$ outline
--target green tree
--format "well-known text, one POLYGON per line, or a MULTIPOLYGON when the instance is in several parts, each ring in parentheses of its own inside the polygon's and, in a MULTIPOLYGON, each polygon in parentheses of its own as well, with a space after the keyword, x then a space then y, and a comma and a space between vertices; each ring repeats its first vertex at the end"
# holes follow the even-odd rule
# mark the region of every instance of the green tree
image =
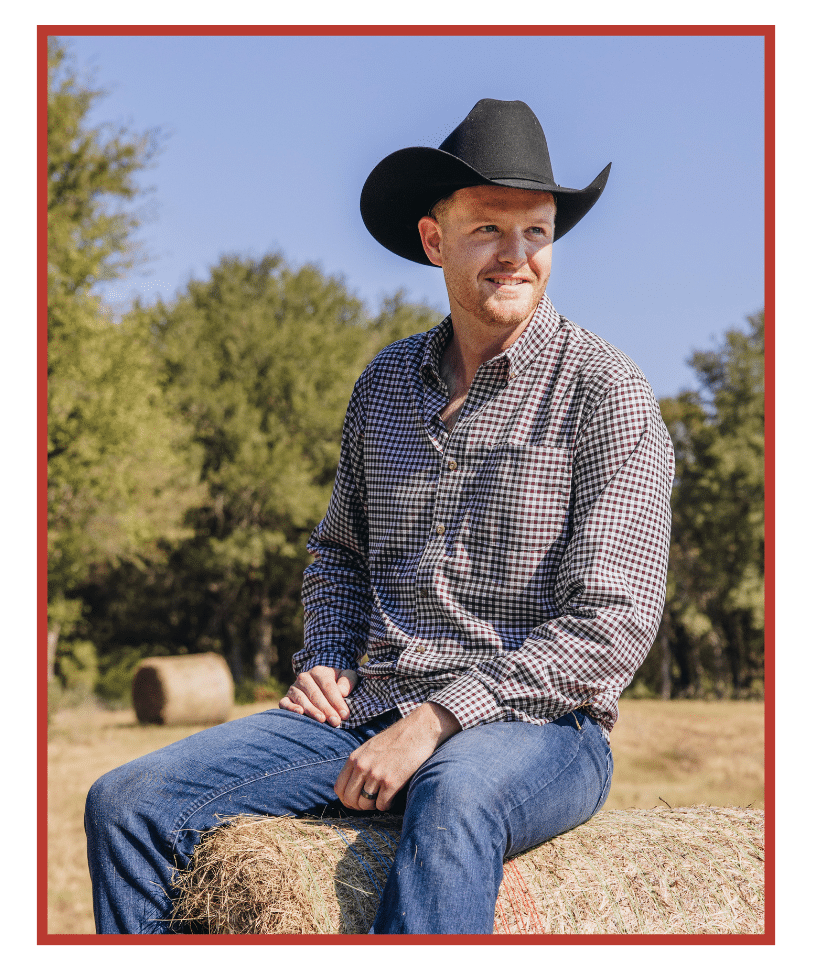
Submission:
POLYGON ((158 132, 152 131, 138 135, 108 126, 91 127, 88 118, 91 108, 105 92, 91 88, 79 78, 64 42, 50 36, 48 50, 48 101, 47 124, 48 154, 48 278, 50 311, 65 313, 78 301, 89 298, 93 287, 101 281, 114 279, 124 270, 132 266, 138 253, 133 236, 139 220, 123 203, 134 200, 141 192, 135 176, 145 169, 157 146, 158 132))
POLYGON ((700 381, 700 390, 661 401, 661 408, 675 446, 677 467, 673 504, 673 529, 666 608, 657 647, 642 675, 666 696, 716 694, 742 697, 759 693, 763 684, 764 634, 764 312, 748 317, 749 330, 729 329, 719 349, 695 352, 690 361, 700 381))
POLYGON ((101 93, 80 82, 62 43, 51 37, 48 62, 48 468, 49 666, 69 682, 82 670, 88 680, 93 674, 93 646, 79 638, 84 607, 77 589, 121 560, 142 558, 159 540, 180 533, 182 515, 195 493, 194 469, 184 452, 185 430, 164 406, 149 334, 135 323, 116 324, 105 312, 94 286, 117 275, 135 259, 133 234, 139 222, 126 205, 139 193, 136 175, 148 165, 156 135, 135 136, 88 125, 88 112, 101 93))
POLYGON ((224 256, 204 282, 192 281, 176 302, 135 309, 129 317, 152 332, 162 364, 166 400, 189 425, 201 456, 200 478, 207 495, 187 513, 194 537, 171 548, 165 563, 136 597, 152 600, 153 612, 136 606, 133 585, 119 584, 114 604, 110 592, 97 617, 120 620, 119 633, 108 632, 111 660, 123 652, 124 633, 130 646, 162 644, 168 651, 214 649, 228 657, 235 677, 263 681, 271 675, 289 679, 291 654, 302 642, 302 622, 299 598, 308 537, 326 510, 336 468, 345 409, 356 377, 383 344, 438 323, 438 313, 406 303, 400 294, 388 300, 372 320, 343 284, 308 265, 294 270, 275 254, 255 260, 224 256), (135 617, 167 620, 163 633, 132 621, 135 617))

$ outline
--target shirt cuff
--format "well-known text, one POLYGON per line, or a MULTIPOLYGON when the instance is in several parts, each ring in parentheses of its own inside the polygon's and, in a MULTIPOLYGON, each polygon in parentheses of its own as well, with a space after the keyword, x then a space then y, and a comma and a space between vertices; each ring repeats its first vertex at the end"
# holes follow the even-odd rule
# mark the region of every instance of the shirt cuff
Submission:
POLYGON ((444 707, 456 717, 463 729, 483 724, 504 720, 504 710, 497 704, 494 694, 479 680, 475 676, 465 675, 457 679, 429 697, 428 700, 444 707))
POLYGON ((349 658, 348 654, 339 650, 323 649, 314 651, 303 650, 293 655, 292 662, 293 668, 296 674, 303 672, 316 666, 323 666, 342 670, 347 669, 356 671, 358 664, 356 658, 349 658))

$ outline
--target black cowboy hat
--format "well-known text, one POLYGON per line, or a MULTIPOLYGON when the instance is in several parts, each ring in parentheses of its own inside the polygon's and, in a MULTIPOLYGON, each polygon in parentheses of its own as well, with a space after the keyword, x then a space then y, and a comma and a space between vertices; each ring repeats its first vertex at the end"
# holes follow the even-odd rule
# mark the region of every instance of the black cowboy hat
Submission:
POLYGON ((544 132, 536 116, 524 102, 482 99, 438 148, 412 147, 393 152, 374 168, 363 186, 360 205, 364 224, 377 241, 396 254, 416 262, 433 266, 425 255, 417 226, 419 219, 428 213, 435 203, 459 189, 476 185, 494 185, 549 192, 556 198, 557 212, 554 240, 563 236, 585 215, 599 198, 608 179, 611 163, 583 190, 563 187, 555 183, 544 132))

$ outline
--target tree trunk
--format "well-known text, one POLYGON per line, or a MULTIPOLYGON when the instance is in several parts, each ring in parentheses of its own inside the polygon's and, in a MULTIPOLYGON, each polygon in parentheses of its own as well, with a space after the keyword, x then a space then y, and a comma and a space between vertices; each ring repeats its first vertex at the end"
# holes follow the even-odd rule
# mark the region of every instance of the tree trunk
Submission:
POLYGON ((726 665, 722 647, 722 642, 718 635, 715 631, 713 645, 713 670, 714 688, 717 699, 724 699, 727 692, 726 665))
POLYGON ((703 669, 699 639, 693 637, 690 647, 689 659, 692 676, 692 699, 701 699, 703 695, 703 669))
POLYGON ((726 616, 723 621, 722 628, 725 638, 726 650, 732 683, 732 688, 731 697, 738 700, 741 696, 744 679, 744 670, 742 654, 742 647, 740 637, 739 628, 732 616, 726 616))
POLYGON ((735 658, 738 662, 738 668, 735 673, 735 687, 739 700, 748 696, 748 688, 750 680, 749 675, 749 668, 747 664, 747 655, 744 635, 744 631, 739 619, 737 619, 733 628, 733 634, 736 645, 735 658))
POLYGON ((228 654, 228 664, 234 681, 236 685, 242 682, 244 674, 243 669, 243 665, 242 642, 239 635, 237 626, 234 620, 231 618, 224 623, 227 638, 228 654))
POLYGON ((256 632, 255 649, 253 661, 253 677, 256 682, 266 682, 272 674, 273 668, 278 664, 278 655, 272 639, 273 633, 273 612, 268 587, 263 587, 259 601, 260 611, 256 632))
POLYGON ((61 629, 61 625, 57 623, 48 629, 47 642, 47 676, 49 684, 55 678, 55 668, 56 652, 61 629))
POLYGON ((669 700, 671 697, 672 683, 671 676, 671 665, 672 657, 669 636, 669 629, 670 625, 669 620, 668 613, 664 610, 659 632, 658 639, 661 650, 661 671, 660 669, 661 682, 660 695, 662 700, 669 700))

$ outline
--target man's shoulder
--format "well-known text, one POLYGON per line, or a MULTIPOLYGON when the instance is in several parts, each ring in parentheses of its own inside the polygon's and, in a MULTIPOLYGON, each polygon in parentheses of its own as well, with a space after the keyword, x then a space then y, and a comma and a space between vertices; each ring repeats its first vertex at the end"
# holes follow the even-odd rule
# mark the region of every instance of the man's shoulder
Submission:
POLYGON ((430 331, 420 332, 397 340, 386 346, 376 355, 368 367, 379 368, 397 362, 401 362, 423 354, 429 336, 434 329, 430 331))
POLYGON ((648 381, 642 371, 633 359, 606 339, 566 318, 561 315, 561 326, 570 349, 573 366, 579 374, 586 389, 601 393, 622 381, 634 379, 637 384, 642 383, 651 391, 648 381))
POLYGON ((407 377, 418 371, 421 366, 427 343, 435 328, 428 331, 419 333, 396 340, 378 352, 364 370, 360 380, 365 383, 374 383, 383 378, 407 377))

